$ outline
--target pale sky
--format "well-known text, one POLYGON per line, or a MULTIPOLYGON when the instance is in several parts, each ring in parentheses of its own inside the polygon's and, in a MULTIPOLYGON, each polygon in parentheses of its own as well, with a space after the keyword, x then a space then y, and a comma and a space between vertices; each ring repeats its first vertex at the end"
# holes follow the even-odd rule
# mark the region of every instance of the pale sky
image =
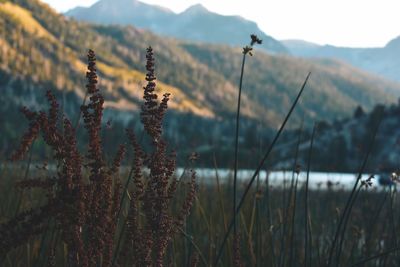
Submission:
MULTIPOLYGON (((200 3, 211 11, 225 15, 239 15, 247 19, 255 21, 263 32, 279 40, 288 39, 300 39, 320 44, 329 44, 338 46, 361 47, 372 47, 383 46, 392 39, 400 35, 400 0, 263 0, 175 0, 142 0, 142 2, 164 6, 176 12, 180 12, 194 4, 200 3)), ((98 0, 41 0, 48 3, 58 11, 63 12, 76 6, 89 6, 98 0)))

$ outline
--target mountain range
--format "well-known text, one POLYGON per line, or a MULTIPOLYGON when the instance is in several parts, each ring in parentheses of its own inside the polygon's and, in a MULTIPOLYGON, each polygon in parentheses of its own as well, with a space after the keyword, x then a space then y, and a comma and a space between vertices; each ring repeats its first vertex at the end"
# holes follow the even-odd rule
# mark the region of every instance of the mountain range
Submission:
POLYGON ((100 0, 88 8, 78 7, 66 12, 66 16, 73 17, 78 20, 108 25, 130 25, 149 30, 159 35, 194 41, 219 44, 227 44, 235 46, 241 46, 248 43, 248 37, 249 33, 257 34, 263 41, 262 48, 272 53, 287 53, 287 49, 278 41, 269 36, 259 29, 256 23, 245 19, 239 16, 225 16, 211 12, 200 4, 194 5, 182 12, 177 14, 166 8, 148 4, 135 0, 100 0))
MULTIPOLYGON (((212 146, 231 148, 233 127, 242 54, 242 49, 227 45, 198 43, 159 36, 149 31, 130 26, 89 24, 65 17, 38 0, 1 0, 0 6, 0 86, 2 93, 0 100, 0 124, 3 129, 0 142, 0 147, 11 146, 10 137, 15 137, 23 128, 16 110, 22 105, 37 108, 43 107, 45 89, 52 89, 56 91, 65 112, 71 116, 77 116, 73 112, 79 109, 85 94, 86 51, 89 47, 96 52, 100 86, 105 97, 106 116, 113 119, 114 124, 136 125, 142 99, 142 90, 145 74, 146 48, 151 45, 155 51, 157 83, 160 92, 172 93, 170 118, 166 126, 166 132, 174 143, 187 148, 192 145, 210 151, 212 146)), ((394 103, 400 95, 400 85, 362 71, 340 61, 325 59, 312 60, 296 58, 286 54, 266 54, 256 47, 253 56, 248 58, 245 69, 242 100, 243 135, 255 137, 258 125, 266 133, 279 127, 308 72, 313 73, 289 126, 295 129, 304 116, 309 124, 316 120, 331 120, 351 115, 357 106, 369 111, 378 103, 394 103)), ((256 142, 256 138, 246 138, 251 142, 256 142)))
POLYGON ((79 20, 108 25, 112 24, 129 25, 149 30, 160 35, 198 42, 209 43, 228 44, 234 46, 241 46, 247 42, 249 32, 259 35, 264 42, 262 48, 269 53, 289 53, 295 56, 309 58, 328 58, 343 61, 356 67, 394 81, 400 82, 400 62, 397 57, 400 53, 400 36, 381 48, 357 48, 337 47, 330 45, 323 46, 300 40, 289 40, 279 41, 266 34, 258 27, 256 23, 245 19, 239 16, 224 16, 211 12, 199 4, 190 7, 182 13, 177 14, 167 8, 148 4, 135 0, 100 0, 90 7, 78 7, 66 12, 66 15, 79 20))
MULTIPOLYGON (((2 2, 0 8, 5 27, 2 35, 4 56, 3 69, 12 77, 19 77, 39 83, 53 83, 56 88, 66 90, 81 97, 85 94, 82 83, 85 66, 84 54, 87 48, 91 48, 97 52, 102 86, 108 96, 107 106, 120 110, 137 110, 143 83, 146 46, 152 45, 156 54, 158 79, 164 91, 170 91, 174 97, 172 108, 182 112, 189 112, 197 115, 218 118, 235 112, 236 93, 240 72, 241 50, 230 46, 193 43, 163 37, 129 26, 87 24, 68 19, 37 0, 17 0, 2 2), (24 75, 26 66, 23 62, 28 62, 30 73, 24 75)), ((360 105, 367 110, 380 102, 393 102, 393 98, 400 95, 399 85, 365 73, 341 62, 330 60, 305 60, 283 55, 273 55, 260 52, 248 60, 244 84, 243 107, 242 111, 244 116, 264 122, 273 127, 277 127, 309 70, 314 74, 308 86, 309 93, 305 94, 300 108, 305 115, 314 118, 335 118, 351 113, 356 106, 360 105)))
POLYGON ((400 81, 400 61, 398 58, 400 54, 400 36, 387 43, 386 46, 378 48, 355 48, 337 47, 329 45, 325 45, 323 46, 299 40, 290 40, 282 41, 283 44, 289 49, 290 53, 296 56, 307 58, 331 58, 341 60, 356 67, 395 81, 400 81))

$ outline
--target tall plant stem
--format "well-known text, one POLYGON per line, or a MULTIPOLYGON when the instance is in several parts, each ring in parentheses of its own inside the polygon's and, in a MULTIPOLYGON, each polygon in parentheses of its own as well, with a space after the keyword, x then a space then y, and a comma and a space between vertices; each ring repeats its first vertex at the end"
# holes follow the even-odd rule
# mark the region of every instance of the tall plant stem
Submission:
MULTIPOLYGON (((76 132, 78 130, 79 124, 81 118, 81 114, 82 112, 83 111, 79 110, 78 116, 75 123, 75 128, 74 128, 76 132)), ((88 96, 88 92, 86 91, 84 98, 83 98, 81 106, 84 106, 86 103, 88 96)))
POLYGON ((296 230, 295 223, 297 197, 297 193, 298 183, 299 174, 297 174, 294 187, 293 199, 292 212, 291 223, 290 240, 290 244, 289 249, 290 247, 289 262, 289 266, 296 266, 293 264, 293 260, 295 251, 294 247, 295 231, 296 230))
MULTIPOLYGON (((25 172, 23 180, 27 180, 29 176, 31 164, 32 164, 33 150, 35 142, 34 140, 30 148, 28 160, 25 170, 25 172)), ((17 203, 15 211, 15 215, 16 217, 19 212, 22 204, 23 193, 22 189, 21 191, 19 191, 17 203)), ((0 262, 1 264, 1 260, 0 262)))
POLYGON ((274 243, 273 232, 271 229, 271 228, 273 225, 271 217, 271 208, 270 197, 269 174, 267 170, 266 173, 266 188, 265 192, 266 210, 266 215, 268 219, 267 221, 268 225, 270 246, 271 255, 272 267, 276 267, 277 266, 276 262, 275 249, 274 243))
MULTIPOLYGON (((286 206, 286 210, 284 214, 283 225, 282 235, 282 239, 280 253, 280 266, 284 266, 285 265, 286 255, 286 249, 287 249, 285 245, 287 236, 286 237, 287 232, 286 230, 289 225, 288 224, 291 208, 293 201, 294 191, 296 191, 295 187, 295 183, 297 183, 297 180, 295 176, 298 163, 298 156, 301 139, 303 127, 304 120, 304 116, 303 118, 300 127, 298 131, 298 138, 296 147, 295 152, 293 165, 291 182, 289 192, 288 201, 286 206)), ((289 265, 290 263, 291 262, 289 257, 289 265)), ((285 204, 285 200, 284 198, 284 202, 285 204)), ((285 187, 284 190, 285 192, 285 187)))
POLYGON ((309 211, 309 198, 308 200, 309 194, 309 176, 311 165, 312 153, 314 140, 316 129, 315 123, 313 128, 310 145, 308 157, 307 169, 307 173, 305 187, 305 213, 304 219, 305 217, 304 232, 304 243, 304 260, 305 262, 304 266, 307 267, 308 265, 308 239, 309 233, 308 229, 309 225, 309 219, 308 221, 309 214, 308 209, 309 211))
MULTIPOLYGON (((327 264, 328 267, 331 265, 333 254, 334 251, 340 234, 341 233, 342 225, 346 217, 348 212, 351 212, 352 204, 354 203, 353 198, 357 191, 358 186, 365 168, 368 161, 369 155, 371 154, 373 146, 379 127, 380 123, 382 119, 382 113, 380 119, 375 128, 373 134, 367 153, 363 161, 361 166, 355 183, 348 199, 344 210, 341 217, 338 225, 336 231, 330 250, 328 259, 327 264)), ((345 231, 346 227, 346 225, 344 225, 344 227, 343 231, 345 231)))
POLYGON ((371 256, 360 261, 350 266, 352 267, 361 266, 370 261, 383 257, 385 257, 394 252, 396 252, 400 250, 400 248, 399 246, 395 246, 397 247, 394 247, 378 254, 371 256))
POLYGON ((241 72, 239 84, 239 89, 238 100, 236 118, 236 123, 235 142, 234 169, 233 190, 233 208, 234 236, 238 235, 237 234, 237 221, 236 217, 237 195, 237 181, 238 159, 238 144, 239 134, 240 114, 241 98, 242 86, 244 71, 245 62, 246 58, 246 54, 243 54, 243 56, 241 68, 241 72))
MULTIPOLYGON (((241 198, 234 214, 238 214, 251 187, 254 181, 259 173, 261 169, 264 165, 272 150, 280 136, 287 122, 291 115, 301 96, 304 90, 309 78, 311 74, 309 72, 296 98, 284 120, 281 126, 272 142, 265 153, 263 158, 259 164, 248 184, 246 187, 244 192, 241 198)), ((222 254, 223 249, 226 243, 228 237, 233 227, 233 218, 229 225, 228 231, 224 235, 223 241, 218 251, 217 257, 214 262, 214 266, 217 266, 218 263, 222 254)))

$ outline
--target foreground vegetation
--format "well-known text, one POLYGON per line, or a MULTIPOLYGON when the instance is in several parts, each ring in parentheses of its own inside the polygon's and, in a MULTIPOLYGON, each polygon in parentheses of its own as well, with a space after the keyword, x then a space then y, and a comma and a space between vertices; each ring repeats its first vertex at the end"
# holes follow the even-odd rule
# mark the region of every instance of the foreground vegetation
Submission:
MULTIPOLYGON (((19 146, 3 156, 11 159, 15 163, 4 163, 0 170, 0 266, 7 266, 309 266, 394 266, 399 262, 397 234, 400 226, 399 204, 394 186, 378 192, 369 188, 374 178, 360 179, 367 167, 384 113, 379 109, 374 112, 374 120, 366 120, 370 131, 363 137, 369 145, 360 152, 358 173, 353 190, 310 191, 307 183, 301 185, 297 179, 300 171, 309 173, 313 161, 316 126, 308 136, 306 145, 302 144, 301 132, 293 138, 296 148, 291 163, 292 180, 284 188, 271 188, 267 179, 260 180, 259 171, 264 168, 307 84, 309 74, 297 95, 292 91, 282 94, 280 90, 292 87, 292 75, 280 82, 269 83, 281 70, 268 67, 283 64, 286 73, 299 73, 299 68, 291 60, 262 55, 263 60, 251 61, 252 71, 247 74, 254 94, 241 93, 246 57, 252 53, 253 46, 262 42, 252 34, 250 46, 244 47, 242 69, 239 74, 232 69, 236 64, 233 49, 187 44, 177 44, 172 41, 160 40, 162 59, 175 68, 161 68, 161 76, 165 82, 176 86, 163 85, 178 96, 183 103, 180 107, 205 117, 231 118, 236 114, 236 134, 229 141, 235 152, 234 177, 229 183, 220 183, 216 170, 215 183, 199 183, 193 168, 198 155, 192 154, 186 161, 187 171, 180 177, 175 176, 176 154, 167 143, 163 125, 170 95, 166 92, 160 100, 156 89, 153 50, 148 47, 146 55, 146 84, 143 91, 144 104, 140 102, 135 90, 140 72, 129 69, 144 57, 130 52, 129 47, 141 37, 153 40, 157 37, 129 28, 92 26, 65 20, 53 14, 35 1, 18 0, 14 2, 0 1, 2 40, 0 54, 3 63, 1 76, 9 78, 4 85, 10 88, 29 88, 34 85, 47 83, 71 91, 62 95, 62 105, 51 90, 46 93, 48 111, 37 111, 24 106, 22 113, 30 123, 27 131, 6 126, 2 132, 22 136, 19 146), (257 168, 248 181, 238 181, 236 175, 239 164, 239 133, 246 121, 241 119, 241 112, 248 119, 266 113, 264 121, 280 127, 275 136, 267 142, 268 148, 257 157, 248 153, 257 168), (106 103, 118 109, 120 99, 128 99, 141 109, 134 126, 114 136, 112 124, 104 115, 106 103), (91 49, 88 54, 87 86, 85 90, 77 90, 79 73, 83 68, 76 48, 93 43, 99 49, 103 62, 96 65, 96 57, 91 49), (100 91, 97 85, 97 67, 105 77, 106 90, 100 91), (236 113, 233 82, 239 79, 240 89, 236 113), (269 98, 264 97, 263 84, 272 84, 269 98), (278 110, 287 112, 285 119, 278 123, 278 110), (112 86, 122 80, 126 84, 117 90, 112 86), (77 104, 76 92, 80 92, 83 104, 77 104), (48 158, 36 167, 33 160, 48 158), (300 156, 307 167, 299 168, 300 156), (104 94, 108 94, 110 102, 106 102, 104 94), (80 112, 69 114, 78 107, 80 112), (30 69, 25 66, 44 66, 30 69), (69 100, 74 104, 66 105, 69 100)), ((311 87, 325 91, 320 96, 330 96, 328 86, 323 86, 324 78, 351 87, 359 82, 332 76, 326 63, 311 87)), ((14 117, 15 108, 8 109, 11 97, 1 101, 4 116, 14 117)), ((306 115, 321 99, 308 97, 303 106, 306 115)), ((354 105, 347 94, 339 94, 346 105, 339 108, 343 110, 354 105)), ((210 142, 224 135, 229 125, 214 132, 210 142)), ((171 120, 183 132, 188 133, 186 121, 171 120)), ((254 124, 249 123, 245 140, 253 140, 251 128, 254 124)), ((338 107, 328 102, 322 116, 338 107)), ((351 92, 372 90, 368 83, 351 92)), ((218 170, 219 158, 207 155, 218 170)), ((183 138, 179 135, 174 142, 191 141, 191 136, 183 138)), ((367 94, 366 106, 373 103, 372 94, 367 94)), ((223 158, 233 158, 232 153, 226 153, 223 158)), ((200 132, 193 126, 192 136, 200 132)), ((343 139, 336 146, 343 147, 343 139)))
MULTIPOLYGON (((308 191, 308 218, 306 227, 305 215, 306 187, 298 184, 296 190, 291 190, 290 183, 284 188, 272 188, 265 182, 261 182, 252 189, 239 217, 241 263, 245 266, 326 266, 334 235, 349 192, 341 190, 308 191), (307 235, 307 249, 304 250, 307 235)), ((362 188, 351 212, 344 237, 340 256, 336 251, 331 266, 337 266, 336 259, 340 259, 339 266, 396 266, 399 259, 396 249, 399 229, 399 209, 398 196, 395 190, 372 191, 362 188), (376 255, 380 255, 362 265, 362 261, 376 255)), ((212 266, 221 242, 221 235, 226 232, 230 217, 232 185, 224 183, 217 184, 217 176, 212 178, 215 185, 199 183, 192 210, 184 225, 176 232, 169 243, 164 262, 164 266, 196 266, 212 266)), ((51 266, 51 260, 55 260, 55 266, 70 266, 67 245, 62 242, 59 229, 53 230, 54 225, 49 225, 49 230, 34 236, 28 241, 9 251, 3 259, 2 266, 51 266)), ((46 200, 38 190, 27 191, 13 190, 15 181, 20 181, 23 173, 16 173, 14 168, 3 166, 1 184, 1 214, 2 222, 14 216, 19 202, 21 212, 40 205, 46 200)), ((229 241, 218 266, 233 266, 233 258, 232 241, 229 241)), ((191 178, 185 176, 177 186, 180 193, 176 195, 178 202, 182 200, 185 184, 191 178)), ((128 212, 125 208, 120 215, 124 221, 128 212)), ((30 170, 31 175, 43 173, 42 170, 30 170)), ((171 209, 177 211, 181 206, 177 204, 172 204, 171 209)), ((129 173, 121 173, 124 182, 129 173)), ((245 184, 239 183, 239 195, 245 184)), ((120 225, 115 232, 120 233, 122 226, 120 225)), ((119 266, 133 266, 127 264, 119 266)))
MULTIPOLYGON (((308 180, 302 185, 297 180, 301 171, 309 173, 312 162, 316 126, 311 134, 305 168, 301 169, 298 163, 301 138, 297 138, 297 147, 291 170, 292 178, 283 188, 271 188, 266 177, 258 177, 304 90, 310 75, 306 79, 280 127, 263 157, 253 159, 259 162, 253 176, 247 181, 237 181, 241 86, 246 56, 251 55, 254 45, 262 42, 252 34, 250 46, 244 47, 237 114, 235 144, 235 172, 232 183, 221 183, 218 178, 218 161, 214 159, 216 174, 214 183, 199 183, 192 168, 197 156, 193 153, 188 160, 186 172, 180 177, 175 176, 176 152, 170 150, 164 138, 162 126, 170 95, 166 93, 159 101, 156 89, 153 50, 149 47, 146 54, 146 81, 140 115, 141 127, 139 133, 127 128, 124 140, 109 139, 116 153, 112 156, 104 150, 107 140, 102 129, 110 126, 103 120, 104 98, 98 87, 95 52, 89 50, 86 93, 77 119, 73 120, 61 109, 56 97, 51 91, 47 91, 48 111, 35 111, 25 107, 21 111, 29 122, 28 130, 23 134, 19 146, 10 157, 13 161, 26 159, 22 164, 6 163, 0 167, 0 264, 6 266, 275 266, 393 266, 399 262, 397 233, 400 229, 399 203, 394 185, 379 191, 369 189, 374 180, 373 174, 366 180, 361 179, 369 160, 381 121, 382 111, 377 113, 378 119, 371 124, 371 129, 355 182, 352 191, 337 190, 309 191, 308 180), (35 167, 32 161, 33 148, 38 143, 48 148, 42 152, 49 160, 35 167), (86 145, 78 144, 78 132, 83 135, 86 145), (122 166, 130 166, 127 171, 122 166)), ((393 180, 398 181, 397 175, 393 174, 393 180)))

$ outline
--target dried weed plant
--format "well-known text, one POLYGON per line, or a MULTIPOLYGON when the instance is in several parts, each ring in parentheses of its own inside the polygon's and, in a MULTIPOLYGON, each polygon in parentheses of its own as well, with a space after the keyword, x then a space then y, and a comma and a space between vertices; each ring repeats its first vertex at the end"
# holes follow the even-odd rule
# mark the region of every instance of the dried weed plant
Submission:
POLYGON ((0 260, 11 250, 51 231, 59 236, 58 243, 48 247, 48 264, 55 266, 55 247, 61 245, 66 247, 68 266, 114 266, 113 259, 117 259, 119 264, 138 266, 163 266, 167 261, 166 257, 169 243, 188 215, 195 199, 196 181, 194 171, 189 184, 188 193, 182 204, 181 210, 175 217, 171 208, 171 202, 177 194, 177 180, 174 176, 175 166, 175 152, 168 153, 167 144, 162 138, 162 122, 168 106, 169 94, 165 94, 159 104, 155 91, 154 57, 152 47, 147 48, 147 85, 144 89, 144 102, 140 116, 145 131, 151 139, 154 150, 146 154, 131 130, 127 130, 127 136, 135 155, 134 164, 133 188, 130 195, 129 212, 122 228, 118 226, 121 206, 121 197, 124 192, 118 173, 126 152, 125 144, 120 146, 111 164, 106 163, 102 145, 102 136, 104 99, 98 87, 98 78, 96 72, 96 55, 91 49, 88 53, 87 89, 88 103, 81 106, 83 123, 88 135, 87 155, 82 156, 78 149, 76 130, 70 120, 62 114, 55 96, 50 90, 46 94, 50 107, 47 113, 43 111, 35 112, 25 107, 21 110, 29 122, 29 128, 23 136, 18 149, 10 158, 15 161, 21 160, 30 149, 35 140, 41 136, 47 146, 51 148, 57 168, 55 176, 32 178, 18 182, 18 187, 25 189, 37 188, 46 191, 46 202, 41 206, 20 212, 14 217, 0 224, 0 260), (122 249, 118 252, 118 231, 124 239, 122 249), (147 175, 142 169, 150 170, 147 175))

